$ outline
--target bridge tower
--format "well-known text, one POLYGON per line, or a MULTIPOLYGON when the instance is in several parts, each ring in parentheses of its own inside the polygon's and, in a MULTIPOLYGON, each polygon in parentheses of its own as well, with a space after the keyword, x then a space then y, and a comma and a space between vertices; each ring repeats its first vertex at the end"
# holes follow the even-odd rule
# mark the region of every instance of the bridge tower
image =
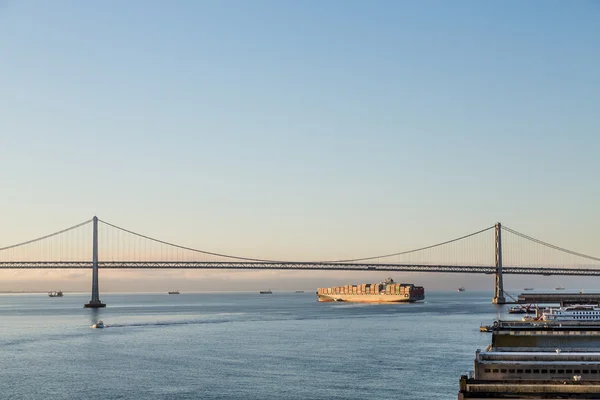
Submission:
POLYGON ((503 287, 502 262, 502 255, 501 232, 501 223, 498 222, 495 226, 495 266, 496 270, 495 277, 495 287, 494 293, 493 304, 506 304, 503 287))
POLYGON ((93 222, 93 259, 92 282, 92 288, 91 301, 83 306, 86 308, 102 308, 106 306, 106 304, 102 303, 99 298, 98 275, 98 218, 94 215, 93 222))

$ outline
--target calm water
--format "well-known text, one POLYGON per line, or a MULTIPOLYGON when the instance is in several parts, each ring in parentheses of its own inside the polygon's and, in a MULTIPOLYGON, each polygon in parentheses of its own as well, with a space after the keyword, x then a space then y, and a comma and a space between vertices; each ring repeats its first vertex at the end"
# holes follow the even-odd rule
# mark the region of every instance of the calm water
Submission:
POLYGON ((491 293, 461 292, 428 292, 424 303, 387 305, 367 305, 336 303, 318 303, 313 293, 260 295, 256 293, 208 294, 100 294, 109 307, 98 312, 81 308, 90 295, 66 293, 63 298, 51 298, 42 294, 0 294, 0 397, 10 399, 33 399, 49 397, 56 399, 90 398, 129 399, 340 399, 366 398, 389 399, 456 399, 459 376, 472 368, 475 350, 489 344, 490 335, 478 332, 480 323, 489 323, 500 314, 505 317, 506 308, 491 305, 491 293), (98 318, 105 322, 107 329, 89 329, 98 318))

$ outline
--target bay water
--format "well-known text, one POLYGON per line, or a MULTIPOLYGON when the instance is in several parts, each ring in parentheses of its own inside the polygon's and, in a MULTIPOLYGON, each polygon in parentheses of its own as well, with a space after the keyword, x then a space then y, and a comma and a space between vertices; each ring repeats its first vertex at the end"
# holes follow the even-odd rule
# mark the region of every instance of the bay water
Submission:
POLYGON ((92 310, 81 307, 89 300, 89 294, 67 292, 63 298, 51 298, 46 294, 0 294, 0 399, 79 399, 94 398, 117 399, 351 399, 366 398, 389 399, 456 399, 459 376, 472 369, 475 350, 490 344, 491 334, 479 333, 479 326, 507 316, 507 306, 491 305, 492 292, 428 292, 423 302, 406 304, 318 303, 314 292, 261 295, 257 293, 182 293, 178 295, 163 293, 101 293, 101 300, 108 304, 106 309, 92 310), (106 329, 90 329, 97 320, 104 320, 106 329))

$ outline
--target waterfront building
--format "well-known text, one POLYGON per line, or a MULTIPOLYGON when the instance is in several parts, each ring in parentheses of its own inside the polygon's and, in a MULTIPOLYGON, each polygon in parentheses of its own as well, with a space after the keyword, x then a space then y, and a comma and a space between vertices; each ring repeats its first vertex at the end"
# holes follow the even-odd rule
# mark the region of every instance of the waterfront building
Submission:
POLYGON ((559 398, 582 399, 600 399, 600 324, 596 321, 575 321, 496 321, 492 327, 492 342, 484 351, 476 350, 473 370, 460 378, 458 399, 554 399, 559 398))

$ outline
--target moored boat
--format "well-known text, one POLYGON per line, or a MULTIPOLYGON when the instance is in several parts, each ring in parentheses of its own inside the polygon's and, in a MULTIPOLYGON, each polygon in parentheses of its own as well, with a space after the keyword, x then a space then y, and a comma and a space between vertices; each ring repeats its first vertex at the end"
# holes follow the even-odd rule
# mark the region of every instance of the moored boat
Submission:
POLYGON ((517 314, 536 313, 536 309, 537 307, 530 305, 525 305, 527 306, 521 305, 517 305, 519 306, 513 306, 508 309, 508 313, 515 314, 517 314))
POLYGON ((372 303, 385 303, 414 302, 424 299, 424 288, 413 284, 401 283, 395 283, 390 277, 383 282, 375 284, 348 285, 335 287, 323 288, 318 288, 316 294, 319 302, 349 302, 372 303))
POLYGON ((554 308, 550 308, 543 313, 541 319, 544 321, 577 321, 596 322, 600 321, 600 305, 573 305, 570 306, 554 308))

